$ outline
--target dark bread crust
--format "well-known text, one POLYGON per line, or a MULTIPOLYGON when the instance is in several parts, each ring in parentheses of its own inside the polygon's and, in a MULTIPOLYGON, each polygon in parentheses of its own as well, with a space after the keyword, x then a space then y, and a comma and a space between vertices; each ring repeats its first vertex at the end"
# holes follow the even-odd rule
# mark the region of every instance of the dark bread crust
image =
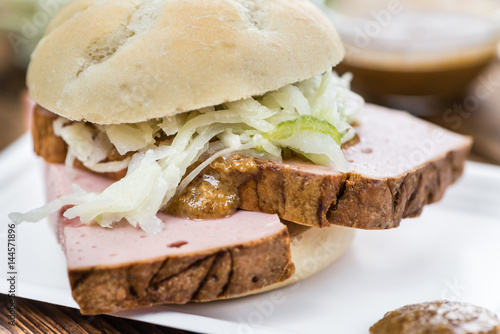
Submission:
POLYGON ((284 228, 281 233, 251 242, 201 254, 189 254, 182 256, 172 256, 139 263, 124 264, 116 267, 90 268, 68 271, 73 297, 80 306, 82 314, 94 314, 107 313, 164 303, 181 304, 192 301, 199 302, 235 297, 287 279, 293 275, 295 269, 291 260, 288 231, 284 228))
MULTIPOLYGON (((318 172, 312 164, 306 164, 302 161, 287 161, 280 163, 255 159, 257 171, 227 175, 225 179, 235 184, 239 184, 240 208, 246 210, 277 214, 283 219, 303 225, 323 228, 336 225, 365 229, 386 229, 398 227, 403 218, 419 216, 425 205, 439 201, 447 188, 461 176, 472 144, 472 139, 447 132, 444 136, 450 137, 455 144, 442 154, 428 158, 416 167, 408 167, 390 177, 375 177, 361 173, 328 173, 318 172), (248 180, 241 184, 242 179, 248 180)), ((33 131, 36 153, 52 163, 63 163, 65 155, 64 142, 47 129, 33 131)), ((38 107, 35 112, 35 123, 40 127, 52 127, 45 112, 38 112, 43 108, 38 107)), ((429 133, 422 133, 423 140, 433 130, 441 128, 429 124, 429 133)), ((387 118, 400 113, 396 112, 378 111, 387 118)), ((124 173, 110 173, 108 177, 118 179, 124 173)), ((392 147, 378 147, 390 156, 392 147)), ((349 146, 362 145, 359 141, 349 146)), ((412 123, 405 116, 407 125, 412 123)), ((394 165, 401 164, 396 158, 394 165)), ((384 146, 384 142, 373 144, 384 146)), ((76 167, 83 167, 77 163, 76 167)), ((380 128, 376 131, 385 131, 380 128)))

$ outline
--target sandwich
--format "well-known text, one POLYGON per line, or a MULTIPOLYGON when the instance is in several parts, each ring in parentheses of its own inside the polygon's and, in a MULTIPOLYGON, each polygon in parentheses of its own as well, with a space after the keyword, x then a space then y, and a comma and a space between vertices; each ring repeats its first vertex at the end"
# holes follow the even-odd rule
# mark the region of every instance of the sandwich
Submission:
POLYGON ((10 214, 12 222, 35 222, 49 215, 65 254, 73 296, 84 314, 98 314, 163 303, 201 302, 242 296, 282 286, 314 274, 339 257, 346 250, 352 238, 353 228, 384 229, 397 227, 403 218, 419 216, 424 205, 440 200, 446 188, 460 178, 471 143, 470 138, 455 134, 401 112, 365 104, 361 97, 349 90, 350 76, 338 77, 332 70, 342 59, 345 51, 334 27, 315 6, 304 0, 228 0, 206 1, 156 0, 74 0, 54 18, 32 56, 27 79, 30 94, 35 103, 32 131, 35 152, 44 159, 48 205, 26 213, 10 214))

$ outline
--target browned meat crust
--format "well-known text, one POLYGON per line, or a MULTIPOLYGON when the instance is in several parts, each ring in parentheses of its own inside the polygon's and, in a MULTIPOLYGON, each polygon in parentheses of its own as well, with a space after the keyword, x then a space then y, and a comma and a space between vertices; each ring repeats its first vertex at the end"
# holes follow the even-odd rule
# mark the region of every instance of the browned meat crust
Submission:
POLYGON ((32 121, 31 131, 33 139, 33 147, 36 154, 44 158, 45 161, 51 163, 64 163, 67 152, 67 145, 62 139, 54 134, 53 123, 58 116, 52 113, 47 111, 38 105, 36 105, 33 115, 33 123, 32 121))
MULTIPOLYGON (((33 115, 33 124, 31 128, 34 152, 38 155, 44 158, 47 163, 64 164, 65 162, 67 151, 67 144, 59 137, 54 134, 53 123, 58 116, 46 110, 38 105, 36 105, 33 115)), ((117 180, 125 176, 126 170, 114 173, 104 173, 101 175, 117 180)), ((75 167, 86 171, 89 171, 80 161, 76 160, 74 164, 75 167)))
MULTIPOLYGON (((297 168, 295 161, 288 161, 284 163, 256 160, 257 170, 250 170, 246 176, 244 172, 231 172, 222 179, 238 185, 240 199, 239 207, 246 210, 278 214, 281 218, 304 225, 319 227, 327 227, 331 225, 338 225, 364 229, 385 229, 398 227, 402 218, 419 216, 425 205, 440 200, 448 186, 452 184, 462 175, 466 159, 471 148, 471 141, 468 137, 452 138, 457 143, 441 154, 427 159, 417 166, 408 168, 392 176, 386 177, 374 177, 360 173, 327 173, 317 172, 312 164, 298 163, 306 167, 297 168)), ((33 132, 36 153, 52 163, 63 163, 65 154, 64 142, 50 131, 51 123, 48 119, 47 112, 38 112, 39 107, 35 113, 35 125, 33 132)), ((214 164, 204 172, 214 175, 214 164)), ((387 147, 387 154, 391 156, 391 147, 387 147)), ((107 176, 117 179, 119 174, 107 176)), ((350 146, 362 145, 358 142, 350 146)), ((425 138, 427 132, 420 137, 425 138)), ((394 161, 395 165, 402 161, 394 161)), ((434 130, 439 128, 432 126, 434 130)))
POLYGON ((192 301, 200 302, 235 297, 287 279, 294 273, 294 266, 291 260, 288 231, 284 228, 281 233, 266 238, 204 254, 167 257, 141 263, 124 264, 113 268, 91 268, 80 270, 68 270, 73 296, 80 307, 83 314, 98 314, 164 303, 182 304, 192 301))
POLYGON ((464 163, 468 153, 468 148, 461 148, 435 160, 430 161, 418 168, 393 178, 371 179, 355 173, 327 175, 320 175, 296 170, 285 165, 259 160, 259 176, 240 187, 241 208, 246 210, 276 213, 282 218, 299 224, 321 227, 337 225, 363 229, 386 229, 398 227, 403 218, 420 216, 424 205, 440 201, 447 187, 456 181, 463 173, 464 163))

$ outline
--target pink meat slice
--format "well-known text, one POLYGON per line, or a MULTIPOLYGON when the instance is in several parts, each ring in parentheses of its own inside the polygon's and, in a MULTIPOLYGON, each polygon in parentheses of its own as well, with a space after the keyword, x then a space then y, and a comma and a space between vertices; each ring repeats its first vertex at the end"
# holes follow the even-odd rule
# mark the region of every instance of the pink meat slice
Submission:
MULTIPOLYGON (((397 177, 402 174, 406 174, 436 159, 442 158, 450 152, 469 149, 471 144, 471 138, 447 130, 436 125, 420 119, 406 112, 393 110, 369 104, 363 108, 361 115, 362 124, 356 127, 357 138, 356 143, 352 145, 348 143, 347 147, 343 149, 348 165, 348 174, 356 174, 361 175, 365 178, 380 179, 397 177)), ((326 167, 304 162, 294 162, 287 164, 290 168, 304 171, 314 174, 330 175, 341 174, 335 167, 326 167)))
POLYGON ((356 127, 357 137, 347 144, 343 149, 347 164, 347 173, 341 173, 334 167, 321 166, 303 161, 285 161, 281 163, 258 160, 259 173, 248 182, 240 187, 241 209, 278 214, 280 218, 300 224, 317 227, 326 227, 337 225, 365 229, 386 229, 398 227, 403 218, 414 217, 420 215, 425 205, 439 201, 443 196, 446 189, 462 175, 466 159, 472 144, 472 138, 457 134, 403 112, 367 104, 361 112, 362 123, 356 127))
MULTIPOLYGON (((165 228, 161 233, 149 237, 144 231, 125 222, 118 223, 112 228, 104 228, 95 225, 89 226, 80 224, 78 219, 68 220, 64 218, 58 227, 59 239, 64 248, 67 258, 68 268, 73 269, 100 266, 108 266, 174 255, 189 254, 194 254, 220 248, 246 243, 276 235, 286 231, 286 227, 280 221, 277 215, 252 212, 241 210, 235 214, 226 218, 209 220, 191 220, 159 213, 158 215, 165 223, 165 228)), ((72 193, 71 185, 76 184, 90 192, 101 192, 113 182, 83 171, 74 170, 74 179, 68 179, 65 166, 48 164, 46 170, 46 178, 49 200, 72 193)))
MULTIPOLYGON (((163 303, 185 303, 191 301, 206 301, 235 297, 287 279, 294 273, 294 266, 291 260, 289 235, 286 227, 276 215, 252 212, 242 210, 227 218, 214 220, 190 220, 161 214, 157 215, 165 222, 165 230, 153 237, 123 221, 112 228, 105 228, 95 225, 82 225, 78 219, 68 220, 62 216, 63 210, 51 216, 59 240, 66 255, 68 271, 73 296, 79 305, 83 314, 99 314, 163 303)), ((88 191, 101 191, 111 184, 110 180, 82 171, 74 170, 73 178, 69 177, 64 165, 46 164, 46 187, 49 201, 72 192, 71 185, 76 184, 88 191)))

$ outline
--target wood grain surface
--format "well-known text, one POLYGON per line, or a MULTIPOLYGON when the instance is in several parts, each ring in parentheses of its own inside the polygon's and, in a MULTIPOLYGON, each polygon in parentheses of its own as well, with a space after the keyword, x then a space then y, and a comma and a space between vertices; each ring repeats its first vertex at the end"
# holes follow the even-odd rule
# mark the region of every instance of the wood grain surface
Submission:
POLYGON ((9 324, 8 313, 7 308, 3 305, 9 305, 10 299, 7 295, 0 295, 0 333, 10 333, 19 334, 26 333, 45 334, 49 333, 80 334, 116 333, 139 334, 145 333, 156 334, 168 333, 169 334, 189 334, 190 332, 145 323, 121 318, 103 315, 101 316, 83 316, 78 310, 21 298, 15 298, 16 302, 16 326, 9 324))

